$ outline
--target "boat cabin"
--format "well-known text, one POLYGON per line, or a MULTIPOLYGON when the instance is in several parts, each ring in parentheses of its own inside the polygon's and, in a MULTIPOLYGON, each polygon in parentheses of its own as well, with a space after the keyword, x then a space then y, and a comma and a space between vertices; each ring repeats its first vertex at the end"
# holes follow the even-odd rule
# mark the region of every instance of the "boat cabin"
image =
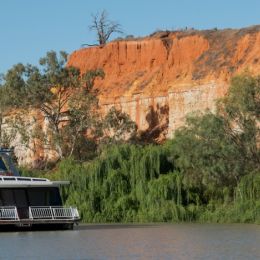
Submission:
POLYGON ((65 228, 73 228, 73 225, 79 221, 79 214, 76 208, 63 206, 60 194, 60 186, 70 184, 66 181, 53 181, 43 178, 20 177, 19 174, 11 159, 11 151, 7 149, 0 149, 0 225, 9 225, 24 226, 43 225, 62 226, 65 228))

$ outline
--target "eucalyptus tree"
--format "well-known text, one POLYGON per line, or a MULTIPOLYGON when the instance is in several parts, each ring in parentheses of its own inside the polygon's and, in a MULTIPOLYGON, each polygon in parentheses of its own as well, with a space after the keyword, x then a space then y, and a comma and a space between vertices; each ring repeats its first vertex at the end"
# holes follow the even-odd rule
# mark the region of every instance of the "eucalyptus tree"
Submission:
POLYGON ((10 69, 3 77, 3 85, 1 89, 0 105, 2 109, 6 113, 15 109, 15 114, 12 118, 11 126, 18 131, 24 142, 29 147, 29 143, 35 138, 40 139, 46 149, 53 149, 57 152, 58 158, 62 158, 68 155, 72 155, 76 145, 76 141, 83 139, 85 133, 91 126, 95 113, 90 113, 95 107, 97 110, 97 92, 93 89, 95 77, 104 77, 103 70, 98 70, 92 71, 82 74, 79 69, 72 67, 66 66, 67 60, 67 54, 63 52, 58 53, 51 51, 44 57, 40 59, 40 67, 29 65, 17 64, 10 69), (45 121, 49 126, 45 130, 41 127, 43 124, 41 117, 35 115, 34 120, 28 120, 27 114, 33 111, 41 111, 45 121))
POLYGON ((231 85, 227 94, 224 98, 218 101, 218 109, 216 115, 209 112, 198 115, 191 115, 187 118, 187 122, 186 126, 176 131, 174 138, 170 144, 171 157, 177 167, 184 175, 184 180, 187 185, 201 190, 201 194, 204 199, 213 193, 217 196, 218 190, 227 187, 232 192, 238 184, 242 177, 252 172, 258 172, 260 165, 260 151, 259 147, 260 135, 260 78, 245 74, 236 77, 232 80, 231 85))
POLYGON ((90 112, 97 108, 97 100, 96 93, 93 89, 95 77, 104 77, 104 74, 102 70, 89 71, 85 74, 81 74, 80 70, 74 67, 70 67, 66 66, 67 58, 67 54, 61 51, 59 56, 54 52, 48 52, 45 58, 40 59, 40 63, 43 67, 43 82, 48 94, 38 99, 39 102, 36 104, 41 110, 48 121, 51 139, 60 158, 73 154, 77 141, 86 134, 88 129, 92 127, 93 118, 95 117, 95 113, 90 112))
POLYGON ((135 122, 131 120, 130 116, 128 114, 117 109, 113 106, 108 112, 105 116, 103 120, 103 124, 102 128, 104 133, 103 132, 103 136, 102 143, 109 144, 121 143, 132 139, 136 136, 137 126, 135 122))
POLYGON ((227 132, 241 154, 241 160, 243 160, 247 170, 249 171, 255 168, 256 169, 260 170, 260 151, 259 147, 260 141, 260 77, 258 76, 254 77, 246 73, 243 74, 232 79, 229 91, 226 97, 219 101, 219 113, 223 114, 230 122, 227 132))

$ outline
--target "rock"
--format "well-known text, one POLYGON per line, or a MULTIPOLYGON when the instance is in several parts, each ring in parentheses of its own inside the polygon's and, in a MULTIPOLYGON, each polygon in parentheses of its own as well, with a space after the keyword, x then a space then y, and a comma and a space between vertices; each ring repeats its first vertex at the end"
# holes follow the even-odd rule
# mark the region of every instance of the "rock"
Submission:
POLYGON ((260 25, 247 28, 234 30, 229 29, 221 30, 208 30, 202 31, 190 30, 179 32, 164 32, 156 33, 149 37, 116 41, 111 42, 101 47, 93 47, 77 50, 70 55, 68 65, 78 67, 83 72, 95 69, 102 68, 105 73, 105 79, 96 81, 96 86, 99 91, 100 104, 104 114, 112 105, 128 113, 142 131, 147 132, 148 136, 156 129, 161 129, 160 133, 150 136, 159 141, 166 137, 171 137, 174 131, 185 123, 185 117, 188 113, 208 109, 214 112, 216 99, 225 96, 231 77, 246 70, 256 74, 260 72, 260 25))

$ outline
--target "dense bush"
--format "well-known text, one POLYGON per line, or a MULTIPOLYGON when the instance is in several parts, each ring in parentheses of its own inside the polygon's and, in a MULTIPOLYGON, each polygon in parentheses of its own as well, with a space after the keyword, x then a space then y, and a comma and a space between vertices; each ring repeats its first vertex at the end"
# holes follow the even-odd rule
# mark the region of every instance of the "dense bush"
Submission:
POLYGON ((144 147, 132 145, 126 145, 114 146, 107 150, 98 158, 89 163, 81 164, 72 160, 65 160, 60 163, 56 172, 49 175, 50 178, 71 180, 71 186, 62 189, 62 196, 67 205, 76 205, 80 210, 84 222, 162 222, 169 221, 173 222, 182 221, 223 222, 260 222, 260 172, 255 172, 243 177, 234 189, 226 186, 219 188, 217 194, 212 191, 212 187, 205 185, 202 190, 200 186, 189 184, 185 180, 185 174, 176 169, 171 160, 168 145, 161 146, 148 146, 144 147), (205 196, 205 194, 214 194, 214 196, 205 196))

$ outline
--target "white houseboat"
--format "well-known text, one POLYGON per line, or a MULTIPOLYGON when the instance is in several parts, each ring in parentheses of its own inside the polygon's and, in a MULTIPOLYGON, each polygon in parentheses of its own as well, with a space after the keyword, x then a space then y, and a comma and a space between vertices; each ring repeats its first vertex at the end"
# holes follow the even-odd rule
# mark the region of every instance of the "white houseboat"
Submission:
POLYGON ((48 227, 57 228, 72 229, 74 224, 79 222, 80 218, 77 208, 65 206, 63 206, 59 188, 62 185, 67 185, 70 183, 66 181, 53 181, 43 178, 24 177, 20 176, 11 159, 11 150, 7 149, 0 149, 0 229, 8 226, 21 227, 33 227, 42 228, 48 227))

